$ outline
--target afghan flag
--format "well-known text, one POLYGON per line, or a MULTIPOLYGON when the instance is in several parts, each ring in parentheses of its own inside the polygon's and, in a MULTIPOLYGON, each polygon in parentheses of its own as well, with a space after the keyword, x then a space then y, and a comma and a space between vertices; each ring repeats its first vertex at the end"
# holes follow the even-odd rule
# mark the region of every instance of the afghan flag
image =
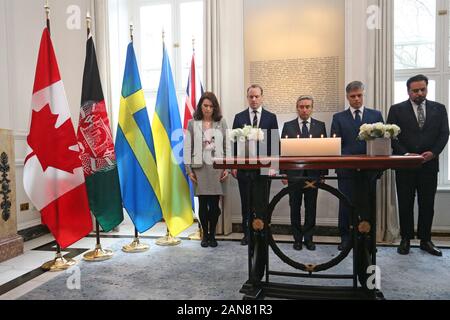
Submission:
POLYGON ((32 111, 30 129, 27 139, 27 155, 25 159, 23 179, 25 191, 33 204, 41 213, 43 224, 47 225, 57 242, 64 249, 89 234, 92 229, 92 222, 77 138, 71 119, 70 111, 50 36, 49 30, 45 27, 42 36, 36 70, 32 101, 32 111))
POLYGON ((99 73, 94 43, 91 34, 88 38, 86 48, 86 56, 83 79, 81 106, 78 131, 78 139, 81 150, 81 157, 91 211, 95 216, 103 231, 108 232, 121 223, 123 219, 122 201, 114 145, 104 99, 99 73))

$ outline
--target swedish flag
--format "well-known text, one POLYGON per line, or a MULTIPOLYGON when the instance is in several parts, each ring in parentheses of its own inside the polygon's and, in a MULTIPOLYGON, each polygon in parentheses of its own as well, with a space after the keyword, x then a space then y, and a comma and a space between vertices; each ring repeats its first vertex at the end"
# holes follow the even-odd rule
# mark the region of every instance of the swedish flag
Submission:
POLYGON ((117 159, 120 183, 124 206, 139 233, 144 232, 162 219, 160 186, 159 181, 155 153, 155 148, 150 124, 135 55, 132 42, 128 47, 122 90, 122 96, 120 105, 119 120, 115 147, 117 159))
POLYGON ((192 205, 189 186, 188 179, 183 162, 183 133, 176 94, 169 59, 165 45, 163 51, 163 59, 162 70, 158 92, 155 112, 152 125, 158 169, 162 199, 161 205, 164 218, 171 235, 176 236, 191 225, 193 221, 192 205))

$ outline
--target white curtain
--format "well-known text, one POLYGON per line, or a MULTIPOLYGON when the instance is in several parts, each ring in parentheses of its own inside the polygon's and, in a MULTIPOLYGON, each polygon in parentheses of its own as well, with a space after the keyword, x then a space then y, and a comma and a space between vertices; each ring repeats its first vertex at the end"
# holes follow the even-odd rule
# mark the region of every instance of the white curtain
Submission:
MULTIPOLYGON (((243 0, 205 0, 205 25, 206 29, 205 52, 205 88, 215 93, 221 104, 223 114, 227 121, 229 128, 234 117, 234 111, 237 106, 244 108, 245 95, 244 72, 244 49, 243 10, 244 12, 243 0)), ((237 183, 230 177, 226 183, 225 197, 221 201, 223 211, 218 224, 218 233, 228 234, 232 232, 232 203, 239 195, 237 192, 237 183)))
MULTIPOLYGON (((394 69, 393 40, 394 22, 393 1, 389 0, 370 0, 367 4, 373 9, 371 13, 375 14, 375 19, 368 21, 369 64, 368 77, 368 86, 367 90, 368 96, 368 104, 381 111, 385 120, 387 119, 388 111, 394 100, 394 69)), ((393 242, 399 236, 399 224, 397 211, 397 207, 395 183, 395 175, 393 171, 387 170, 378 184, 377 197, 377 241, 393 242)))
POLYGON ((220 0, 205 0, 205 26, 206 30, 205 53, 205 69, 206 73, 205 84, 206 89, 215 93, 219 97, 221 96, 220 67, 220 0))

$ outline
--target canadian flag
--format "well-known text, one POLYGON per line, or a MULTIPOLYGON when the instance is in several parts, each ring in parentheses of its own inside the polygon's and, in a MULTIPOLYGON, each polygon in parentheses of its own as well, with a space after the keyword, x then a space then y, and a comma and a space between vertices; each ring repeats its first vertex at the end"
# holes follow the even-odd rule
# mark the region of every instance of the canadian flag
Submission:
POLYGON ((36 208, 41 212, 43 224, 47 225, 59 245, 64 249, 88 234, 92 229, 92 223, 83 170, 80 158, 77 139, 71 119, 70 112, 63 84, 54 52, 49 31, 45 28, 42 35, 35 77, 32 100, 32 111, 30 129, 27 139, 27 155, 25 161, 23 179, 25 191, 36 208))

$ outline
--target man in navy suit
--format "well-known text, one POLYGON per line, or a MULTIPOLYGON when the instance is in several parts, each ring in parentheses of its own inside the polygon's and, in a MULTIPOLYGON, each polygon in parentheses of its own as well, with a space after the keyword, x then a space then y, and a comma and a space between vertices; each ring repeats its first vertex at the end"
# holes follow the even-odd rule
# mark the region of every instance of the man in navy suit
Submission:
MULTIPOLYGON (((346 97, 350 105, 349 109, 335 114, 333 117, 331 128, 331 136, 341 137, 342 155, 362 155, 366 154, 366 142, 357 139, 361 125, 374 123, 383 122, 383 118, 381 112, 368 108, 364 106, 364 84, 359 81, 355 81, 348 84, 346 88, 346 97)), ((341 238, 341 243, 337 248, 342 251, 349 243, 350 239, 350 209, 344 202, 340 201, 339 206, 339 216, 338 221, 341 238)), ((354 183, 352 180, 354 171, 346 169, 336 169, 338 180, 338 189, 352 202, 353 196, 354 183)))
MULTIPOLYGON (((294 239, 294 250, 302 250, 302 237, 308 250, 315 250, 315 245, 313 241, 313 231, 316 221, 316 213, 318 189, 311 185, 311 180, 303 180, 289 193, 290 215, 294 239), (305 200, 305 218, 303 231, 301 225, 301 220, 300 211, 303 195, 305 200)), ((314 100, 312 96, 300 96, 297 101, 296 108, 298 115, 296 119, 285 123, 282 132, 282 138, 316 138, 327 137, 325 123, 312 118, 314 104, 314 100)), ((288 180, 283 180, 283 184, 294 184, 299 181, 291 178, 300 177, 310 177, 314 180, 318 180, 323 176, 327 174, 327 170, 323 171, 317 170, 296 170, 287 172, 288 180)))
POLYGON ((399 155, 421 155, 425 160, 421 168, 410 170, 396 170, 396 182, 399 207, 400 228, 402 240, 397 250, 402 255, 408 254, 410 249, 410 239, 414 239, 414 204, 416 191, 418 198, 418 236, 420 240, 420 248, 433 255, 442 256, 442 252, 432 243, 431 238, 432 223, 434 215, 434 201, 437 188, 439 165, 439 155, 445 147, 449 138, 449 128, 447 112, 444 105, 426 99, 428 83, 428 78, 423 75, 418 75, 407 80, 407 86, 409 98, 407 101, 394 105, 390 108, 387 123, 399 125, 401 132, 398 139, 392 142, 394 154, 399 155))
MULTIPOLYGON (((242 128, 247 125, 250 125, 257 128, 261 128, 264 132, 264 141, 258 143, 258 155, 263 156, 278 155, 279 141, 278 123, 276 115, 264 109, 263 104, 263 89, 258 85, 251 85, 247 90, 247 98, 249 107, 234 116, 233 129, 242 128)), ((252 211, 252 199, 249 199, 249 192, 251 181, 249 174, 252 174, 247 170, 232 170, 232 174, 238 181, 241 200, 242 220, 242 225, 244 236, 241 241, 241 245, 248 245, 249 226, 248 225, 252 211)), ((267 190, 267 200, 269 196, 269 190, 267 190)), ((236 145, 235 147, 235 155, 236 153, 236 145)))

